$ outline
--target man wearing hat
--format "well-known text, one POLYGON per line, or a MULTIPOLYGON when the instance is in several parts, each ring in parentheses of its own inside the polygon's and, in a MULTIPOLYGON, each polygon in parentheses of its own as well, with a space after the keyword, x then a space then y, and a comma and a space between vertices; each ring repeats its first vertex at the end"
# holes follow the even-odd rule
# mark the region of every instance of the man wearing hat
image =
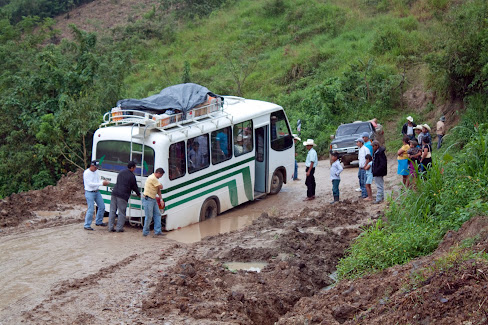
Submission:
POLYGON ((414 127, 418 126, 412 121, 414 121, 412 117, 410 116, 406 117, 407 121, 403 126, 402 129, 402 135, 405 136, 405 135, 408 136, 411 141, 414 137, 414 127))
POLYGON ((297 157, 296 146, 299 141, 301 141, 297 134, 293 134, 295 147, 295 166, 294 173, 292 178, 294 181, 298 181, 299 180, 298 175, 298 166, 296 158, 297 157))
POLYGON ((105 210, 105 205, 102 197, 99 191, 99 186, 107 186, 110 182, 106 180, 101 180, 98 170, 99 162, 93 159, 89 168, 84 171, 83 177, 85 193, 85 197, 87 202, 88 207, 85 218, 84 230, 94 230, 91 226, 93 218, 94 208, 96 202, 98 209, 95 222, 96 226, 107 226, 107 224, 103 222, 103 218, 105 210))
POLYGON ((361 197, 363 198, 367 198, 368 196, 365 184, 366 184, 366 171, 364 168, 366 164, 366 155, 371 153, 368 148, 364 146, 364 142, 363 138, 359 138, 355 141, 359 149, 358 155, 359 165, 358 175, 360 188, 361 190, 361 197))
POLYGON ((316 184, 314 176, 315 169, 318 163, 318 157, 316 151, 312 148, 317 145, 315 144, 313 139, 306 139, 308 140, 302 144, 307 148, 308 152, 305 163, 306 169, 306 179, 305 184, 307 187, 307 198, 304 200, 306 201, 315 199, 315 192, 316 184))
POLYGON ((437 149, 440 149, 442 144, 443 137, 445 133, 445 116, 441 116, 438 122, 437 121, 436 129, 437 139, 438 137, 437 149))
MULTIPOLYGON (((424 138, 428 138, 429 139, 429 143, 432 143, 432 139, 430 134, 431 130, 431 129, 428 124, 424 124, 420 126, 422 127, 422 142, 423 140, 424 138)), ((423 143, 421 142, 419 142, 419 143, 423 143)))

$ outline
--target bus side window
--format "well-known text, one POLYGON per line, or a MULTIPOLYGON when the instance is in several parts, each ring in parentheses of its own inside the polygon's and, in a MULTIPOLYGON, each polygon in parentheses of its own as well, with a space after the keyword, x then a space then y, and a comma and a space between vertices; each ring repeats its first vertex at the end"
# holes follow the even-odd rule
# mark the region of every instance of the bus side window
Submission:
POLYGON ((211 136, 212 154, 212 164, 217 164, 222 162, 231 158, 232 154, 232 142, 230 141, 232 134, 231 127, 225 127, 227 128, 220 129, 212 132, 211 136))
POLYGON ((208 133, 188 140, 187 144, 188 172, 191 173, 208 167, 210 163, 209 158, 208 133))
POLYGON ((271 129, 271 146, 273 150, 279 151, 283 151, 292 147, 293 143, 293 139, 291 135, 290 129, 284 113, 281 109, 280 111, 272 112, 270 119, 271 129))
POLYGON ((176 143, 170 145, 169 150, 168 166, 169 174, 169 180, 173 180, 183 176, 186 174, 186 170, 185 147, 185 141, 180 142, 176 143))
POLYGON ((234 139, 234 155, 237 157, 241 155, 253 151, 252 120, 251 120, 235 124, 233 132, 234 136, 233 141, 234 139))

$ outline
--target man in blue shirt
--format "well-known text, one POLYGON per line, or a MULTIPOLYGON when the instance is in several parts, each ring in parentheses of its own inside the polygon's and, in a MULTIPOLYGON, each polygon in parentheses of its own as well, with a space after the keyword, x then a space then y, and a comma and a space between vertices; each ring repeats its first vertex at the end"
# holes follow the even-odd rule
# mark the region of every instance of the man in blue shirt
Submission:
POLYGON ((373 155, 373 149, 371 140, 369 138, 369 134, 367 132, 363 132, 361 136, 364 141, 364 146, 368 148, 369 150, 369 154, 373 155))
POLYGON ((306 147, 308 151, 305 164, 306 168, 306 179, 305 184, 307 187, 307 198, 305 198, 305 201, 311 200, 315 199, 315 192, 316 184, 314 176, 315 169, 318 163, 318 157, 316 151, 312 148, 317 145, 315 144, 313 139, 309 139, 303 143, 306 147))

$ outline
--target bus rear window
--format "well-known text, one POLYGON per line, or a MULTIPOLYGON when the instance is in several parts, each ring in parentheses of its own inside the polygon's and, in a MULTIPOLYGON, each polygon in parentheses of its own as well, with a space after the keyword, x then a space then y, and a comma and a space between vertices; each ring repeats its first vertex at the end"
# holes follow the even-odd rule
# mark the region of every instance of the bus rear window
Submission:
MULTIPOLYGON (((125 170, 130 159, 130 142, 120 141, 101 141, 97 143, 96 152, 96 159, 100 161, 99 169, 107 171, 118 172, 125 170)), ((153 173, 154 169, 154 151, 151 147, 144 146, 144 176, 147 176, 153 173)), ((136 163, 137 167, 134 173, 137 175, 141 175, 141 170, 140 168, 142 159, 141 154, 133 154, 132 160, 136 163)), ((133 151, 142 151, 142 145, 133 143, 133 151)))

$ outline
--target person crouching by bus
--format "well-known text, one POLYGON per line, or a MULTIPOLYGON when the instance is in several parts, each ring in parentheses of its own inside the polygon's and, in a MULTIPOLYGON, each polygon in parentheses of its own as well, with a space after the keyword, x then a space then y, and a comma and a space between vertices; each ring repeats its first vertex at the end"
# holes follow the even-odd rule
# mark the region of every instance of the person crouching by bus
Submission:
POLYGON ((109 214, 108 231, 113 232, 124 232, 123 228, 125 223, 126 211, 131 192, 134 191, 140 198, 140 193, 134 173, 136 167, 136 163, 130 160, 127 165, 127 169, 119 173, 117 177, 116 183, 112 191, 111 196, 110 210, 109 214), (118 210, 116 230, 114 227, 115 217, 118 210))
POLYGON ((331 165, 330 172, 330 176, 332 183, 332 190, 334 199, 333 200, 330 204, 334 204, 339 202, 339 194, 340 174, 343 170, 343 168, 339 160, 339 156, 337 152, 332 152, 330 153, 331 165))
POLYGON ((89 168, 84 171, 83 177, 85 193, 85 197, 87 202, 88 207, 85 219, 84 230, 94 230, 91 225, 93 219, 94 207, 96 202, 98 209, 95 222, 96 226, 107 226, 107 224, 103 222, 103 218, 105 210, 105 205, 102 197, 99 191, 99 186, 107 186, 110 182, 106 180, 101 181, 100 175, 97 170, 99 163, 95 160, 93 160, 89 168))
POLYGON ((312 148, 317 145, 315 144, 313 139, 307 139, 307 141, 303 143, 306 147, 308 151, 305 164, 306 168, 306 177, 305 184, 307 187, 307 198, 303 199, 306 201, 315 199, 315 194, 316 184, 314 175, 315 169, 318 163, 318 157, 316 151, 312 148))
POLYGON ((148 177, 145 183, 144 190, 144 195, 142 199, 143 204, 145 212, 145 220, 143 230, 143 236, 147 236, 150 231, 150 225, 153 219, 154 221, 154 236, 166 236, 162 232, 161 219, 161 215, 158 204, 156 199, 156 195, 158 195, 161 201, 161 205, 163 205, 161 190, 163 187, 159 181, 159 178, 161 178, 165 172, 164 172, 163 168, 157 168, 155 172, 148 177))

